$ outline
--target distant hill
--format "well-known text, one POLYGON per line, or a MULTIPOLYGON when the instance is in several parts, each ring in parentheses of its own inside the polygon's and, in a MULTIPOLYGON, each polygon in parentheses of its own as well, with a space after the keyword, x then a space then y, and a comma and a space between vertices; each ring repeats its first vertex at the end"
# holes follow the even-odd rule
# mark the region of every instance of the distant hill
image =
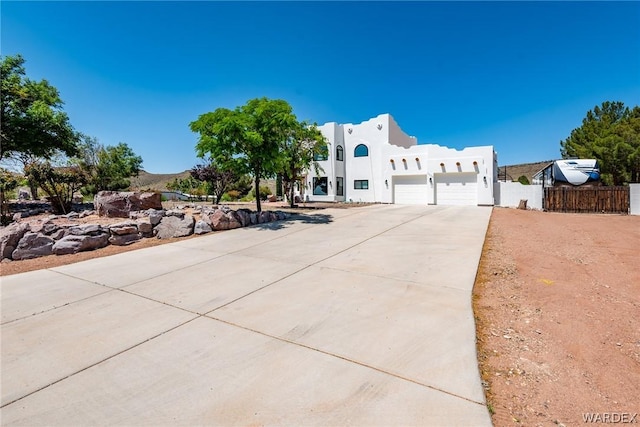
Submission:
POLYGON ((549 161, 512 165, 501 165, 498 169, 498 181, 517 181, 520 176, 526 176, 531 183, 533 175, 554 161, 555 160, 547 160, 549 161), (505 172, 506 174, 506 180, 505 177, 505 172))
MULTIPOLYGON (((150 190, 163 191, 167 190, 167 184, 177 178, 182 179, 187 178, 190 174, 188 170, 182 172, 169 174, 153 174, 142 170, 137 178, 132 176, 130 190, 150 190)), ((520 176, 525 175, 531 183, 534 174, 554 161, 552 160, 546 161, 513 165, 500 165, 498 171, 498 181, 505 181, 505 170, 506 172, 506 180, 517 181, 520 176)), ((267 185, 275 192, 275 180, 262 180, 260 185, 267 185)))
MULTIPOLYGON (((154 174, 142 170, 137 177, 130 177, 131 184, 130 187, 130 191, 146 190, 167 191, 167 184, 171 182, 175 179, 184 179, 190 176, 190 171, 186 170, 182 172, 170 174, 154 174)), ((261 182, 261 186, 269 186, 275 193, 275 180, 271 179, 265 180, 264 178, 261 182)))
POLYGON ((190 174, 188 170, 179 173, 167 174, 154 174, 142 170, 137 177, 130 178, 131 183, 130 190, 150 190, 163 191, 167 190, 167 184, 177 178, 182 179, 187 178, 190 174))

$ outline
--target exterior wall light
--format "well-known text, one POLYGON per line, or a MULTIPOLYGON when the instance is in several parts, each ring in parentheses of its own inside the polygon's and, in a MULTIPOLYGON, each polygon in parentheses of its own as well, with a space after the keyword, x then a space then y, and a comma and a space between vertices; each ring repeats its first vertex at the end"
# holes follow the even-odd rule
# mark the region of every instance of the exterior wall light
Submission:
POLYGON ((347 130, 349 134, 351 134, 353 130, 352 128, 348 128, 347 130))
POLYGON ((380 123, 377 124, 377 129, 380 130, 382 129, 383 125, 380 123))
POLYGON ((484 185, 485 184, 487 184, 487 179, 485 175, 483 178, 484 185))
POLYGON ((389 180, 385 179, 385 185, 388 186, 388 181, 389 180))
POLYGON ((429 183, 432 184, 433 184, 433 182, 432 177, 429 177, 429 183))

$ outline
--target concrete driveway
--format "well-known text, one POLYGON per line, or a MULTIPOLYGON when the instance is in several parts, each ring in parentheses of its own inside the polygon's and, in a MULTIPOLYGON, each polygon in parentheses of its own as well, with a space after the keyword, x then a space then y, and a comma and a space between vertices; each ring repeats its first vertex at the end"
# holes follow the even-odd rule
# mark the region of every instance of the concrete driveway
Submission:
POLYGON ((352 209, 327 209, 286 221, 230 231, 60 267, 2 278, 1 420, 3 425, 308 425, 331 426, 356 425, 491 426, 477 367, 471 293, 491 210, 483 207, 456 207, 377 205, 352 209))

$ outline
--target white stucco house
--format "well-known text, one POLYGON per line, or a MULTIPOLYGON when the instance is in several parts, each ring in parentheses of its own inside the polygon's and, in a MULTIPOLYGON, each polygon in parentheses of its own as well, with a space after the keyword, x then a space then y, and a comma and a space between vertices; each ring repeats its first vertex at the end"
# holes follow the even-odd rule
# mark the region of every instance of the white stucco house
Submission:
POLYGON ((327 155, 317 159, 322 171, 317 174, 312 170, 308 171, 302 196, 309 201, 333 201, 374 202, 404 204, 469 205, 494 205, 493 183, 497 181, 497 156, 492 146, 469 147, 462 150, 452 149, 433 144, 418 145, 415 137, 410 137, 402 131, 391 115, 382 114, 359 124, 346 124, 328 123, 318 127, 328 141, 329 149, 327 155))

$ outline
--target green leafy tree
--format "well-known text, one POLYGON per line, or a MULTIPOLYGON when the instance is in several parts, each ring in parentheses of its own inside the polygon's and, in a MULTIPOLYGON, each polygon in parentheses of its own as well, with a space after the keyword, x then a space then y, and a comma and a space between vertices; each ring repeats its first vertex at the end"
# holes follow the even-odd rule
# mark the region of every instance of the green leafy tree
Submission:
POLYGON ((79 136, 69 122, 68 116, 62 109, 63 103, 56 88, 50 85, 46 80, 36 81, 31 80, 25 76, 24 60, 21 55, 3 57, 0 64, 0 78, 1 82, 0 95, 1 101, 0 160, 18 154, 26 154, 38 157, 50 158, 58 149, 68 155, 76 155, 79 136))
POLYGON ((14 190, 19 184, 17 176, 13 173, 3 168, 0 168, 0 225, 5 225, 9 223, 12 219, 10 215, 8 207, 7 198, 8 193, 14 190))
POLYGON ((568 138, 561 142, 561 157, 595 158, 599 161, 602 181, 608 185, 621 185, 632 182, 640 182, 640 107, 636 106, 631 109, 627 107, 621 102, 612 102, 608 101, 588 112, 582 122, 582 126, 573 130, 568 138))
MULTIPOLYGON (((219 108, 212 112, 206 113, 190 124, 190 129, 200 135, 196 148, 197 154, 201 157, 209 156, 224 169, 230 169, 239 174, 251 174, 254 180, 254 188, 260 188, 260 180, 275 176, 281 164, 279 151, 282 143, 290 134, 297 121, 290 105, 285 100, 272 100, 265 98, 251 99, 244 105, 231 110, 224 108, 219 108)), ((256 201, 257 210, 261 211, 260 197, 256 201)))
POLYGON ((244 174, 231 183, 228 187, 228 192, 234 191, 238 194, 237 198, 241 198, 246 196, 252 191, 253 185, 252 180, 250 176, 246 174, 244 174))
POLYGON ((96 138, 83 135, 79 148, 80 155, 73 159, 86 171, 88 178, 88 182, 84 189, 87 193, 94 194, 100 191, 105 190, 116 191, 125 189, 130 186, 130 177, 137 176, 140 172, 143 160, 140 156, 136 155, 130 147, 125 143, 120 143, 115 146, 104 146, 100 144, 96 138))
POLYGON ((125 143, 121 142, 115 146, 108 146, 102 149, 98 153, 98 162, 96 166, 96 182, 97 190, 119 190, 128 188, 130 184, 129 178, 138 175, 141 169, 143 161, 141 157, 135 154, 133 150, 125 143))
POLYGON ((294 191, 295 183, 299 182, 305 172, 312 167, 318 172, 321 168, 315 159, 320 158, 325 158, 328 148, 326 140, 315 124, 312 125, 306 122, 300 122, 293 126, 289 135, 282 143, 281 150, 281 164, 280 168, 282 179, 286 194, 288 195, 290 206, 294 208, 294 191))
POLYGON ((87 183, 87 176, 85 172, 81 167, 76 165, 60 167, 53 167, 49 161, 43 161, 30 164, 25 171, 28 177, 38 183, 41 188, 49 197, 51 201, 52 209, 55 213, 59 213, 65 214, 70 212, 74 193, 87 183))
POLYGON ((519 179, 517 180, 520 184, 525 185, 530 185, 530 182, 526 175, 521 175, 521 176, 517 178, 519 179))

